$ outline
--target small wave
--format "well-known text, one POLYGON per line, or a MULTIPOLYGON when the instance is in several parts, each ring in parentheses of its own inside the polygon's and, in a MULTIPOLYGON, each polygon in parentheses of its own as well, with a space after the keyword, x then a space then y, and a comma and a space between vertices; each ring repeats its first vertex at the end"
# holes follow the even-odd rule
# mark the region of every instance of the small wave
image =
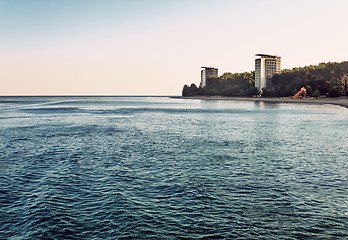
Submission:
POLYGON ((120 108, 116 109, 98 110, 85 110, 89 113, 100 115, 108 115, 119 114, 126 115, 142 113, 159 113, 180 114, 187 114, 208 113, 214 113, 212 114, 219 113, 233 114, 250 113, 248 112, 253 113, 257 112, 244 109, 207 109, 193 108, 195 109, 187 108, 149 108, 143 107, 145 108, 120 108))
POLYGON ((23 109, 22 111, 29 113, 38 114, 51 114, 58 113, 56 114, 63 113, 74 113, 81 112, 83 111, 79 108, 73 107, 60 107, 58 108, 31 108, 23 109))

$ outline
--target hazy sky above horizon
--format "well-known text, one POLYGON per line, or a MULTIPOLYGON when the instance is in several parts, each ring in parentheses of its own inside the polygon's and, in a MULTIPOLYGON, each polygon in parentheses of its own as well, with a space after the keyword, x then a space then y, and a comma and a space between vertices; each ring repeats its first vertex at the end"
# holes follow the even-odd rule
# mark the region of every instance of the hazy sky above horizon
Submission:
POLYGON ((254 71, 254 54, 263 53, 278 55, 282 57, 282 69, 317 64, 321 62, 338 62, 348 60, 347 0, 191 0, 129 0, 125 1, 111 0, 30 0, 0 0, 0 95, 180 95, 183 84, 200 83, 200 71, 202 66, 213 66, 219 68, 219 76, 225 72, 237 72, 254 71))

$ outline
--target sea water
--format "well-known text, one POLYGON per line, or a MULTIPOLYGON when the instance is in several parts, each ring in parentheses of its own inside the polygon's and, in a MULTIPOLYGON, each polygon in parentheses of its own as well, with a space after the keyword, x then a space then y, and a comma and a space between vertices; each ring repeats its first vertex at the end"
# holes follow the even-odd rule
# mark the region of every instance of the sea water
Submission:
POLYGON ((344 239, 348 237, 348 109, 333 105, 277 104, 258 102, 175 99, 164 97, 0 97, 0 239, 344 239))

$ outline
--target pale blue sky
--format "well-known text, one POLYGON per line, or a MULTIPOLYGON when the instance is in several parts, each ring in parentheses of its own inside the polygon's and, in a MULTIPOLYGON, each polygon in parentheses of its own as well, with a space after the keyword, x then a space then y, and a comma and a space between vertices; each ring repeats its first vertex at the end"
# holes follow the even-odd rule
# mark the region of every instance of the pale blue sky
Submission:
POLYGON ((232 0, 177 0, 173 1, 155 0, 122 1, 98 0, 0 0, 0 63, 2 67, 0 74, 0 95, 77 95, 81 94, 114 95, 180 95, 183 84, 200 83, 200 66, 213 66, 219 68, 220 75, 224 72, 241 72, 254 70, 254 53, 266 53, 280 55, 282 59, 282 68, 290 68, 331 61, 347 61, 348 52, 347 41, 348 37, 346 12, 348 8, 348 0, 295 0, 291 1, 273 0, 246 0, 242 1, 232 0))

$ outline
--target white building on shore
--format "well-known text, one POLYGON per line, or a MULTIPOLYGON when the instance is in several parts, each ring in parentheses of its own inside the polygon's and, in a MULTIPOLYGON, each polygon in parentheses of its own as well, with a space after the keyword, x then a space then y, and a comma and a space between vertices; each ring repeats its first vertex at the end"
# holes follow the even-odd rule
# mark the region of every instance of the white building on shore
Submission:
POLYGON ((203 70, 201 70, 201 80, 200 87, 204 88, 205 86, 206 88, 206 82, 207 78, 214 77, 218 77, 218 69, 213 67, 203 67, 202 66, 203 70))
POLYGON ((263 88, 265 88, 270 89, 272 85, 271 80, 272 76, 281 72, 281 58, 280 56, 264 54, 256 54, 256 56, 261 57, 255 60, 255 87, 259 89, 261 92, 263 88))

